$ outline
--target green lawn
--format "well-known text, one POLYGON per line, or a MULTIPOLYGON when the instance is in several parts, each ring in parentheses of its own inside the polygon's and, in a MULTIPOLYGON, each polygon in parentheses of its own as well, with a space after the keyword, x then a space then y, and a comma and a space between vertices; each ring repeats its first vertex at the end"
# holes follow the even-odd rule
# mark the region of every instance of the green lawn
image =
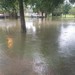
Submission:
MULTIPOLYGON (((74 15, 68 15, 70 14, 66 15, 66 18, 74 18, 74 15)), ((65 15, 62 15, 62 18, 65 18, 65 15)))

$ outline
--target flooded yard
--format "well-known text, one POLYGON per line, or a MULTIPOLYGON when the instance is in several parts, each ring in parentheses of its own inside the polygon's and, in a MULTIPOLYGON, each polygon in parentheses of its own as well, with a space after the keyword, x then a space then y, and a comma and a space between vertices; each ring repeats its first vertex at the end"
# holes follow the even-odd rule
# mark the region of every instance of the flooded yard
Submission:
POLYGON ((15 21, 17 20, 0 19, 0 75, 75 75, 75 21, 73 20, 63 20, 63 19, 55 21, 50 20, 32 19, 26 19, 26 23, 27 33, 21 33, 20 22, 19 20, 15 21))

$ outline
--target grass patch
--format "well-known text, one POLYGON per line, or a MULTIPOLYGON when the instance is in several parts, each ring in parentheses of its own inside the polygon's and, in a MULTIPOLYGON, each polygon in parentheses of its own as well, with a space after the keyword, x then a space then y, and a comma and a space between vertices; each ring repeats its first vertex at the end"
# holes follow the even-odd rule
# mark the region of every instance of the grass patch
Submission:
POLYGON ((71 15, 67 14, 66 17, 64 16, 66 15, 62 15, 62 18, 68 18, 74 18, 74 15, 71 15))

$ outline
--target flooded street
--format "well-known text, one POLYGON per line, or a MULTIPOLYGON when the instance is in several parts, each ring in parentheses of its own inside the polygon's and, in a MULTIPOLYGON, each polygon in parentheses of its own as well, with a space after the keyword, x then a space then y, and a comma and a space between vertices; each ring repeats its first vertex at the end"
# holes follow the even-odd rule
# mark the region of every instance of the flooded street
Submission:
POLYGON ((54 21, 50 20, 32 19, 27 19, 26 22, 27 34, 23 33, 21 33, 20 23, 19 19, 18 21, 12 20, 6 20, 0 19, 0 75, 75 75, 75 21, 73 20, 60 20, 54 21))

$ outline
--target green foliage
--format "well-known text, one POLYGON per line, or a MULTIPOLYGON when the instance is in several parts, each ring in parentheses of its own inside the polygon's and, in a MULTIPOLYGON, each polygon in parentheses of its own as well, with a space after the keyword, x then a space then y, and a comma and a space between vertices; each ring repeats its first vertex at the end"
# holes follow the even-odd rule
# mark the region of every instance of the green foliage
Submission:
POLYGON ((3 10, 8 11, 17 10, 15 9, 16 3, 15 5, 16 1, 14 0, 0 0, 0 8, 3 10))
POLYGON ((57 8, 56 7, 52 13, 52 16, 61 16, 63 12, 62 7, 62 5, 59 5, 57 8))
POLYGON ((69 10, 69 14, 75 15, 75 7, 73 7, 69 10))
POLYGON ((67 3, 63 5, 63 14, 68 14, 70 9, 71 9, 71 5, 67 3))
MULTIPOLYGON (((5 12, 14 12, 12 11, 17 12, 18 12, 19 8, 19 4, 18 0, 0 0, 0 10, 4 11, 5 12)), ((28 0, 23 0, 25 4, 26 6, 28 2, 28 0)))
MULTIPOLYGON (((31 5, 31 6, 35 12, 40 12, 49 13, 55 9, 59 4, 63 3, 64 0, 23 0, 25 4, 25 6, 30 5, 31 5)), ((12 12, 10 11, 16 10, 17 12, 18 8, 18 0, 0 0, 0 7, 2 10, 12 12)))
POLYGON ((53 11, 56 7, 58 7, 59 4, 63 3, 64 0, 29 0, 31 6, 33 7, 34 11, 39 12, 49 13, 53 11))

